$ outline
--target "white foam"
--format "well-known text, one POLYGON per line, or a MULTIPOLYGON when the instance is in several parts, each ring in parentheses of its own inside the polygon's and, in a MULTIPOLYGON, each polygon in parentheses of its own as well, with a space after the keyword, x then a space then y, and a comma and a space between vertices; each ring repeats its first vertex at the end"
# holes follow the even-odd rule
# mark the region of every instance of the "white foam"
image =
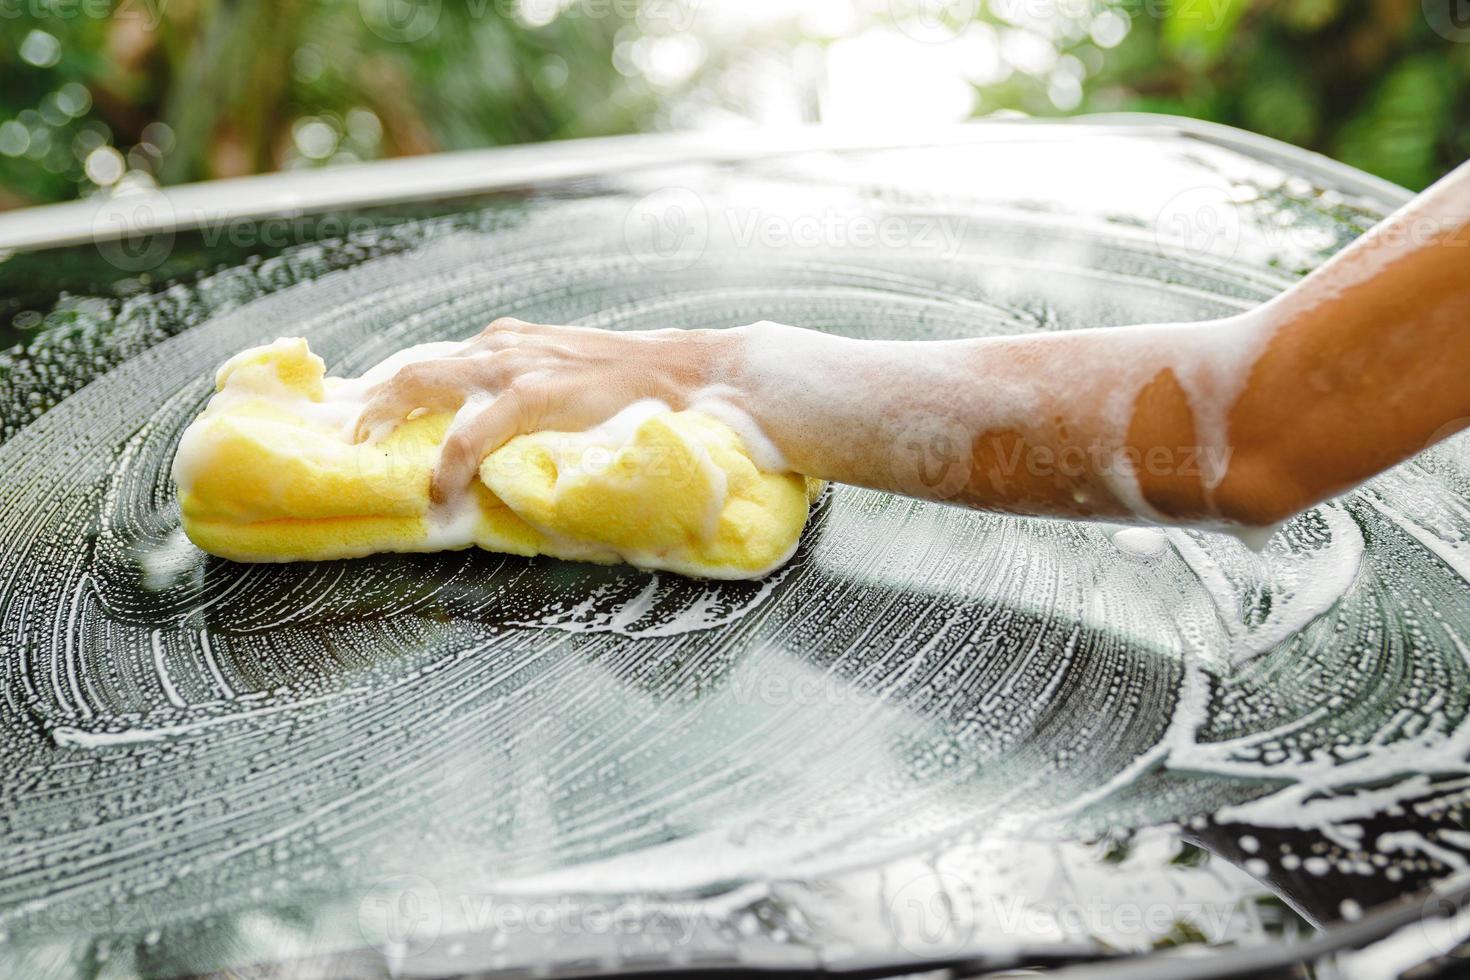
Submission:
MULTIPOLYGON (((736 432, 756 465, 765 472, 803 471, 820 478, 838 478, 822 469, 823 460, 792 459, 767 434, 760 419, 780 415, 791 444, 857 454, 896 444, 927 425, 956 426, 967 432, 1003 431, 1038 432, 1037 444, 1050 442, 1041 431, 1075 392, 1092 392, 1098 402, 1098 418, 1068 419, 1111 451, 1110 461, 1096 473, 1125 514, 1156 525, 1172 522, 1148 503, 1125 447, 1138 395, 1164 370, 1171 372, 1185 395, 1195 423, 1200 479, 1207 501, 1226 474, 1231 453, 1227 417, 1271 335, 1266 318, 1249 314, 1208 325, 1171 323, 1077 331, 1024 338, 1025 345, 1075 344, 1079 357, 1047 357, 1045 377, 1017 358, 1017 338, 951 341, 859 341, 763 320, 740 329, 741 351, 718 381, 690 395, 690 408, 721 421, 736 432)), ((263 371, 232 377, 209 405, 222 408, 241 398, 263 398, 339 434, 348 442, 373 388, 410 363, 462 353, 462 343, 431 343, 398 351, 355 379, 327 378, 321 399, 310 398, 263 371)), ((581 435, 587 446, 621 443, 650 413, 671 410, 664 402, 635 402, 581 435)), ((175 478, 186 484, 194 467, 194 444, 186 433, 175 462, 175 478)), ((1231 530, 1257 550, 1274 529, 1226 528, 1208 517, 1199 526, 1231 530)), ((221 380, 253 352, 244 352, 221 367, 221 380)), ((459 419, 495 394, 473 395, 459 419)))
MULTIPOLYGON (((1228 415, 1272 336, 1271 321, 1254 313, 1208 323, 1162 323, 1029 336, 953 341, 860 341, 765 321, 744 327, 743 370, 738 383, 762 414, 780 414, 795 443, 860 453, 896 444, 927 425, 973 434, 1006 431, 1035 434, 1038 446, 1052 443, 1051 421, 1059 415, 1084 436, 1098 441, 1104 463, 1094 470, 1126 515, 1152 523, 1174 523, 1148 503, 1128 451, 1128 432, 1140 393, 1164 371, 1171 372, 1184 394, 1194 421, 1196 446, 1172 448, 1192 451, 1207 502, 1226 474, 1231 456, 1228 415), (1096 403, 1088 417, 1077 417, 1076 404, 1096 403)), ((812 467, 810 460, 794 459, 793 467, 818 478, 840 478, 812 467)), ((1221 530, 1221 522, 1207 517, 1200 526, 1221 530)), ((839 460, 815 460, 838 466, 850 461, 839 460)), ((1255 529, 1243 528, 1247 541, 1255 529)))
MULTIPOLYGON (((228 359, 216 372, 217 389, 200 418, 223 412, 245 401, 261 400, 340 436, 345 454, 364 450, 353 441, 355 430, 373 389, 412 363, 462 354, 464 343, 436 341, 399 350, 355 378, 324 377, 322 397, 316 399, 283 382, 275 372, 238 370, 259 359, 262 348, 251 348, 228 359)), ((606 450, 606 459, 632 440, 638 428, 649 418, 675 410, 658 399, 641 399, 587 430, 561 434, 563 468, 559 468, 558 480, 593 459, 593 450, 606 450)), ((719 420, 734 430, 758 469, 771 473, 791 472, 788 464, 752 417, 727 400, 728 390, 717 386, 696 393, 692 409, 719 420)), ((467 493, 460 493, 429 511, 430 545, 447 551, 473 545, 476 511, 467 493)), ((182 436, 173 465, 173 479, 182 489, 192 485, 198 474, 203 430, 193 425, 182 436)), ((715 534, 726 503, 726 475, 704 451, 695 454, 707 481, 719 491, 711 495, 704 524, 707 535, 715 534)), ((466 423, 497 396, 492 392, 472 393, 456 414, 451 430, 466 423)), ((637 564, 691 574, 710 574, 662 561, 653 555, 639 555, 637 564)), ((604 549, 587 548, 590 561, 615 558, 604 549)), ((306 343, 299 338, 279 338, 264 349, 306 343)), ((387 423, 369 437, 371 444, 398 423, 387 423)))
POLYGON ((756 467, 766 473, 780 473, 791 472, 791 466, 774 443, 750 414, 739 408, 729 399, 730 389, 724 386, 713 386, 697 392, 691 402, 690 409, 719 420, 736 433, 756 467))
POLYGON ((1252 581, 1262 588, 1269 588, 1273 598, 1269 613, 1259 622, 1246 623, 1241 614, 1238 585, 1232 581, 1226 567, 1189 532, 1174 529, 1166 533, 1178 552, 1194 572, 1215 605, 1230 639, 1231 657, 1239 663, 1270 651, 1329 610, 1347 593, 1359 572, 1367 546, 1356 523, 1340 506, 1328 505, 1318 511, 1330 535, 1326 546, 1291 556, 1291 560, 1270 561, 1258 554, 1247 556, 1252 581))
POLYGON ((1165 533, 1155 528, 1129 527, 1116 530, 1111 537, 1113 544, 1125 553, 1135 557, 1151 559, 1161 557, 1170 549, 1169 539, 1165 533))

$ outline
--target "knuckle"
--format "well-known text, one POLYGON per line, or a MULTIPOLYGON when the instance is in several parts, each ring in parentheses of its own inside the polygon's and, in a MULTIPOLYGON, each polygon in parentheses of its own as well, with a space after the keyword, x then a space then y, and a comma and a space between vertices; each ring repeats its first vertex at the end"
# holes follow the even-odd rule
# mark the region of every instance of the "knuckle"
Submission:
POLYGON ((520 334, 508 332, 487 332, 479 338, 476 347, 476 352, 481 357, 493 356, 515 347, 521 343, 525 338, 520 334))
POLYGON ((466 453, 467 449, 468 437, 467 433, 461 432, 452 432, 443 440, 440 450, 438 468, 442 471, 454 465, 456 461, 466 453))
POLYGON ((436 361, 418 361, 404 366, 397 374, 394 379, 399 385, 405 388, 412 388, 424 385, 432 381, 438 372, 436 361))
POLYGON ((513 380, 505 391, 512 399, 511 407, 516 421, 516 427, 520 429, 530 429, 539 428, 548 411, 549 403, 548 386, 538 377, 528 375, 513 380))
POLYGON ((405 406, 413 400, 412 389, 408 386, 398 383, 390 383, 375 394, 369 403, 369 412, 378 417, 387 417, 400 414, 406 410, 405 406))
POLYGON ((493 385, 513 374, 514 360, 510 350, 501 349, 488 352, 481 356, 476 363, 477 374, 486 382, 493 385))
POLYGON ((390 386, 384 385, 373 391, 368 397, 360 414, 362 424, 367 425, 374 424, 395 413, 400 399, 400 394, 390 386))
POLYGON ((504 389, 504 394, 512 399, 512 406, 523 418, 538 416, 542 412, 546 398, 546 387, 539 378, 533 375, 522 375, 512 379, 504 389))
POLYGON ((415 397, 415 393, 423 388, 418 379, 411 375, 399 374, 377 388, 370 397, 370 404, 386 411, 393 410, 415 397))

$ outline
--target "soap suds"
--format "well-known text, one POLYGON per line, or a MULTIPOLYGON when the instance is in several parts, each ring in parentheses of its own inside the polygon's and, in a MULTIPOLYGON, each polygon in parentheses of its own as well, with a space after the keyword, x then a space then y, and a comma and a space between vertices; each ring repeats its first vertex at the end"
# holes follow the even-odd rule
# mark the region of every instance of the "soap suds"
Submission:
POLYGON ((728 398, 728 389, 718 385, 702 390, 691 400, 690 410, 716 418, 737 433, 756 466, 763 472, 776 473, 792 472, 792 468, 774 443, 748 413, 736 407, 728 398))
MULTIPOLYGON (((1174 376, 1193 417, 1196 445, 1186 448, 1199 470, 1199 482, 1209 504, 1232 459, 1227 417, 1274 333, 1267 320, 1251 313, 1212 323, 1165 323, 1073 331, 1033 338, 1036 344, 1064 343, 1076 348, 1071 362, 1049 358, 1045 375, 1038 377, 1023 338, 994 338, 977 341, 856 341, 764 321, 745 327, 744 380, 754 404, 769 405, 798 398, 808 411, 793 421, 806 445, 899 445, 926 418, 974 435, 1003 432, 1038 433, 1037 444, 1047 445, 1051 433, 1040 430, 1056 415, 1058 402, 1077 393, 1093 393, 1098 401, 1088 417, 1070 419, 1070 424, 1095 433, 1104 462, 1094 474, 1129 515, 1152 524, 1174 523, 1146 499, 1128 437, 1140 393, 1165 370, 1174 376)), ((1238 528, 1222 520, 1205 518, 1197 526, 1253 537, 1251 528, 1238 528)))
POLYGON ((1111 539, 1115 546, 1124 553, 1134 557, 1152 559, 1160 557, 1169 550, 1170 544, 1167 535, 1161 530, 1153 528, 1129 527, 1113 532, 1111 539))
MULTIPOLYGON (((450 419, 412 432, 413 414, 380 443, 352 439, 374 387, 410 363, 462 350, 461 345, 422 345, 394 354, 358 378, 326 378, 324 364, 300 338, 284 338, 231 357, 217 374, 218 392, 180 439, 173 466, 186 532, 206 550, 241 562, 358 557, 380 551, 443 551, 475 546, 517 554, 548 554, 571 560, 627 564, 699 577, 741 579, 766 575, 793 554, 809 504, 806 478, 763 470, 737 431, 702 413, 678 413, 659 399, 638 400, 587 430, 522 434, 489 454, 476 479, 440 502, 427 499, 428 482, 439 449, 424 438, 448 439, 474 420, 498 396, 473 391, 450 419), (725 465, 737 470, 744 475, 733 486, 725 465)), ((750 420, 734 410, 722 413, 746 431, 759 452, 769 444, 750 420)))
MULTIPOLYGON (((821 884, 832 865, 902 851, 983 882, 1039 881, 1028 850, 1014 878, 994 870, 1018 851, 997 829, 1021 823, 1038 854, 1057 845, 1035 809, 1084 801, 1087 825, 1149 826, 1269 795, 1318 757, 1309 790, 1241 814, 1314 830, 1327 798, 1332 819, 1376 813, 1403 801, 1405 772, 1464 773, 1465 723, 1465 657, 1450 637, 1470 635, 1462 579, 1363 498, 1373 492, 1448 543, 1465 540, 1463 515, 1432 522, 1419 506, 1434 495, 1462 501, 1462 460, 1412 486, 1382 478, 1344 504, 1369 531, 1359 584, 1278 652, 1232 672, 1214 656, 1231 647, 1213 602, 1179 560, 1123 560, 1096 527, 1006 518, 841 487, 806 560, 757 583, 720 584, 649 575, 460 553, 421 563, 395 560, 271 569, 213 561, 139 604, 133 558, 110 538, 163 540, 175 524, 164 465, 186 420, 164 400, 183 389, 192 412, 198 380, 262 323, 315 322, 336 350, 473 330, 500 309, 612 310, 596 322, 617 327, 749 317, 757 296, 779 298, 786 316, 868 335, 894 336, 917 322, 943 336, 991 330, 971 301, 1004 275, 1028 306, 1003 327, 1013 332, 1101 261, 1140 261, 1121 231, 1084 257, 1058 235, 1035 240, 1058 265, 1043 283, 1019 256, 967 250, 962 268, 928 266, 901 281, 855 249, 821 275, 862 286, 842 293, 814 280, 810 249, 675 281, 608 258, 621 246, 621 200, 610 221, 526 222, 528 227, 386 258, 206 321, 82 389, 3 447, 16 490, 0 577, 14 585, 6 636, 16 695, 25 699, 8 730, 10 866, 44 943, 60 909, 74 921, 107 922, 143 901, 188 927, 200 894, 261 895, 306 908, 345 867, 372 881, 431 827, 444 864, 494 858, 497 881, 564 869, 559 894, 617 882, 577 871, 609 857, 631 869, 663 840, 699 842, 665 870, 702 895, 731 886, 725 860, 694 866, 714 848, 750 852, 753 879, 790 881, 793 852, 821 884), (81 745, 90 734, 188 726, 160 742, 81 745), (190 712, 169 705, 150 654, 151 631, 163 626, 165 668, 190 712), (114 459, 142 417, 161 420, 133 457, 114 459), (1338 767, 1331 760, 1388 753, 1393 767, 1338 767), (106 513, 87 488, 107 484, 123 503, 106 513), (718 631, 662 634, 674 625, 723 624, 718 631), (1223 744, 1217 757, 1190 756, 1193 742, 1223 744), (248 704, 280 709, 225 724, 248 704), (1315 709, 1340 697, 1351 707, 1322 718, 1315 709), (954 828, 957 846, 930 844, 954 828)), ((1292 523, 1259 561, 1222 537, 1189 535, 1221 565, 1256 577, 1223 579, 1237 611, 1294 579, 1315 534, 1313 514, 1292 523)), ((1116 315, 1206 316, 1260 282, 1174 303, 1187 266, 1154 261, 1134 280, 1084 279, 1116 315)), ((731 935, 759 936, 770 910, 812 911, 778 889, 779 900, 728 924, 731 935)), ((1081 896, 1137 897, 1132 868, 1106 888, 1087 877, 1081 896)), ((1412 878, 1420 850, 1395 847, 1381 879, 1412 878)), ((270 957, 273 928, 236 950, 242 963, 270 957)), ((841 892, 866 902, 911 880, 884 863, 887 891, 841 892)), ((343 907, 348 942, 359 942, 358 892, 343 907)), ((1454 821, 1464 822, 1454 785, 1440 785, 1454 821)), ((1270 863, 1281 835, 1254 830, 1270 863)), ((158 315, 163 296, 141 295, 140 309, 158 315)), ((1234 869, 1214 859, 1198 870, 1208 878, 1234 869)), ((26 920, 9 919, 11 940, 28 937, 26 920)), ((1303 852, 1314 875, 1337 865, 1303 852)))

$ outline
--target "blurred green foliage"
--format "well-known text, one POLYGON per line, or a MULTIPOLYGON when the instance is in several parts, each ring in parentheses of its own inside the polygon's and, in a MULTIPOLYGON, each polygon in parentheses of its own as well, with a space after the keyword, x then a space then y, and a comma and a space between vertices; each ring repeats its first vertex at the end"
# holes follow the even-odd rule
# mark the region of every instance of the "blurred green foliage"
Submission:
MULTIPOLYGON (((122 170, 170 183, 437 150, 634 131, 650 115, 654 97, 613 67, 614 36, 626 22, 620 17, 561 17, 535 28, 509 15, 516 7, 505 0, 483 0, 478 6, 433 3, 433 32, 417 39, 412 21, 396 16, 393 4, 412 12, 412 0, 57 0, 0 0, 0 126, 11 123, 10 140, 0 131, 0 184, 12 205, 72 198, 100 183, 86 174, 85 161, 98 147, 111 145, 125 155, 122 170), (58 92, 69 85, 83 87, 89 107, 76 116, 55 107, 58 92)), ((93 168, 110 177, 105 157, 93 168)))
POLYGON ((1470 21, 1459 31, 1448 18, 1432 26, 1421 0, 1177 0, 1164 18, 1133 17, 1133 28, 1093 84, 1088 106, 1161 111, 1224 122, 1322 152, 1408 187, 1419 190, 1470 155, 1470 21), (1206 11, 1206 16, 1187 17, 1191 7, 1206 11))
MULTIPOLYGON (((1470 154, 1470 24, 1433 20, 1422 0, 815 0, 781 4, 741 0, 0 0, 0 208, 67 199, 125 180, 176 182, 440 150, 675 127, 822 120, 834 80, 823 75, 823 58, 840 45, 876 32, 919 49, 921 63, 944 61, 974 90, 968 114, 1017 111, 1041 116, 1116 109, 1167 112, 1225 122, 1327 153, 1411 188, 1422 187, 1470 154)), ((875 57, 870 74, 902 93, 909 71, 875 57)))

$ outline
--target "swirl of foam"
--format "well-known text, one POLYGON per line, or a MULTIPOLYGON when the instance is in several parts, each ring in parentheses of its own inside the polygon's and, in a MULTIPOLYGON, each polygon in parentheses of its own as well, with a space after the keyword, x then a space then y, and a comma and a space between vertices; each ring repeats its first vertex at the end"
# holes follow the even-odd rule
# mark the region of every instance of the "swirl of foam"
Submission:
POLYGON ((1466 466, 1447 448, 1295 521, 1259 556, 1226 538, 1187 534, 1124 549, 1100 527, 1008 518, 838 487, 823 501, 789 570, 764 583, 714 583, 473 552, 278 567, 238 566, 201 556, 180 537, 168 471, 178 434, 203 404, 214 365, 290 324, 340 372, 355 373, 408 344, 465 336, 498 314, 618 328, 737 324, 766 317, 859 336, 936 338, 1217 314, 1269 293, 1273 280, 1161 260, 1134 227, 1083 234, 1051 215, 984 210, 948 256, 845 245, 737 247, 714 234, 693 270, 641 262, 618 243, 626 201, 543 201, 528 219, 446 234, 406 255, 378 257, 241 304, 140 352, 20 430, 0 451, 12 493, 0 500, 0 647, 4 647, 0 774, 2 931, 42 934, 57 903, 101 911, 143 900, 166 922, 252 907, 257 895, 352 894, 361 880, 407 868, 445 880, 507 881, 560 869, 591 888, 597 863, 678 843, 720 860, 645 861, 643 885, 688 890, 873 857, 977 826, 1063 836, 1084 828, 1141 826, 1235 805, 1257 821, 1290 819, 1262 786, 1299 786, 1301 798, 1427 766, 1463 767, 1467 704, 1466 466))

